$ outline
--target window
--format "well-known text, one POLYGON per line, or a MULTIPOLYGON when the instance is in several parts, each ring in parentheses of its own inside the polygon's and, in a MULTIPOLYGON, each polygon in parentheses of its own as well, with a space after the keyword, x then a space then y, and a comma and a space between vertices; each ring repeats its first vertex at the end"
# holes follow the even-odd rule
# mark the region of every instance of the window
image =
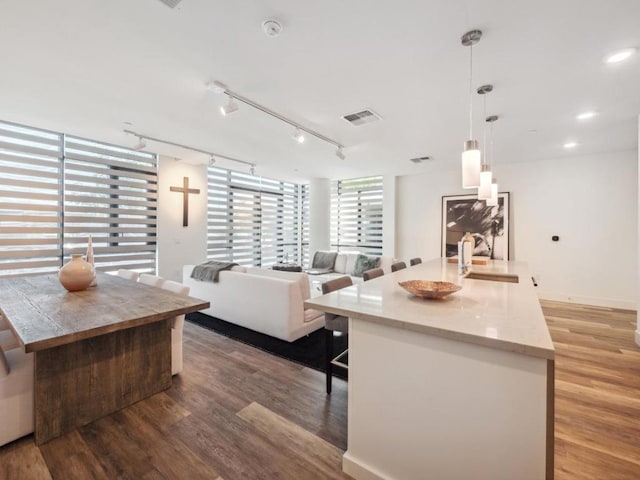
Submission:
POLYGON ((209 259, 235 262, 242 265, 267 267, 283 261, 298 263, 301 258, 301 240, 300 229, 301 213, 300 198, 302 186, 292 183, 269 179, 215 167, 208 167, 208 228, 207 255, 209 259))
POLYGON ((155 155, 29 127, 0 122, 0 248, 0 276, 7 276, 56 272, 71 253, 85 253, 88 237, 92 236, 97 269, 105 271, 114 271, 120 268, 129 268, 144 272, 155 272, 156 252, 157 168, 155 155))
POLYGON ((52 273, 57 271, 61 265, 62 249, 62 166, 63 136, 56 133, 0 122, 0 250, 0 277, 41 273, 52 273))
POLYGON ((357 251, 368 254, 381 255, 383 244, 383 218, 382 214, 383 204, 383 181, 382 176, 337 181, 332 184, 331 216, 331 245, 338 251, 357 251))
POLYGON ((141 272, 155 272, 156 258, 157 190, 156 155, 65 135, 64 182, 64 213, 63 240, 65 256, 86 251, 88 234, 92 235, 95 265, 99 270, 115 271, 121 268, 132 269, 141 272))

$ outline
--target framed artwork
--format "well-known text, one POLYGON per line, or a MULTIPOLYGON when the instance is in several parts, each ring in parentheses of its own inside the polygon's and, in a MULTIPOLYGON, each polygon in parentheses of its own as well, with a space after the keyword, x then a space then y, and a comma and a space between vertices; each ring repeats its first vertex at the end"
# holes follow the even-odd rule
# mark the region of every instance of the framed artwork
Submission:
POLYGON ((470 232, 475 239, 474 256, 485 256, 498 260, 509 260, 509 192, 498 193, 498 206, 487 206, 485 200, 478 200, 476 195, 442 196, 442 256, 450 257, 458 254, 457 244, 466 232, 470 232))

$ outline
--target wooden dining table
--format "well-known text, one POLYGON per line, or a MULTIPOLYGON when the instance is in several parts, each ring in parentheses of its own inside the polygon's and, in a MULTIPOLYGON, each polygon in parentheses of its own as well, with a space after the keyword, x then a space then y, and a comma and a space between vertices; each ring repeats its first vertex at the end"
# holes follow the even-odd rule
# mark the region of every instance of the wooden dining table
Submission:
POLYGON ((35 440, 38 445, 171 387, 171 319, 176 316, 208 308, 209 302, 99 272, 97 276, 97 286, 78 292, 69 292, 63 288, 55 274, 0 279, 0 310, 26 352, 34 354, 35 373, 34 396, 35 440))

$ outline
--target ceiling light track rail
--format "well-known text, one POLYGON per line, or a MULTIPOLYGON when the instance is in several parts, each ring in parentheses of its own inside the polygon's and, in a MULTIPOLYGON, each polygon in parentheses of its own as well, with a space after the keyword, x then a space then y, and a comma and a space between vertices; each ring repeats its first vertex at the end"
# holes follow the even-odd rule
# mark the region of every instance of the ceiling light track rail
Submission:
MULTIPOLYGON (((306 127, 284 116, 237 93, 223 86, 224 90, 221 92, 236 100, 250 106, 279 120, 290 125, 291 126, 328 143, 333 145, 339 149, 345 148, 343 144, 316 131, 306 127)), ((216 83, 216 85, 221 85, 223 84, 216 83)))
POLYGON ((139 138, 168 145, 188 150, 207 155, 213 158, 219 158, 249 166, 252 170, 256 167, 255 163, 235 158, 225 155, 182 144, 175 142, 154 137, 136 132, 128 129, 123 129, 125 133, 133 135, 139 138))

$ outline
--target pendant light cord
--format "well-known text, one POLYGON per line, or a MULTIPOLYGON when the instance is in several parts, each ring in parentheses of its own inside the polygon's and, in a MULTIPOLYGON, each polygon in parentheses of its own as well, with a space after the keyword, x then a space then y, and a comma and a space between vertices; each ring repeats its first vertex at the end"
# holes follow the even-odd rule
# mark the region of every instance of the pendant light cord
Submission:
POLYGON ((484 115, 485 121, 483 127, 483 158, 482 163, 485 165, 489 164, 488 163, 486 159, 486 126, 487 111, 486 106, 486 99, 487 93, 485 93, 484 95, 483 93, 484 115))
POLYGON ((470 129, 469 139, 472 140, 473 138, 473 132, 472 128, 473 122, 473 84, 472 80, 473 58, 473 45, 470 45, 470 65, 469 88, 470 107, 469 111, 470 129))

